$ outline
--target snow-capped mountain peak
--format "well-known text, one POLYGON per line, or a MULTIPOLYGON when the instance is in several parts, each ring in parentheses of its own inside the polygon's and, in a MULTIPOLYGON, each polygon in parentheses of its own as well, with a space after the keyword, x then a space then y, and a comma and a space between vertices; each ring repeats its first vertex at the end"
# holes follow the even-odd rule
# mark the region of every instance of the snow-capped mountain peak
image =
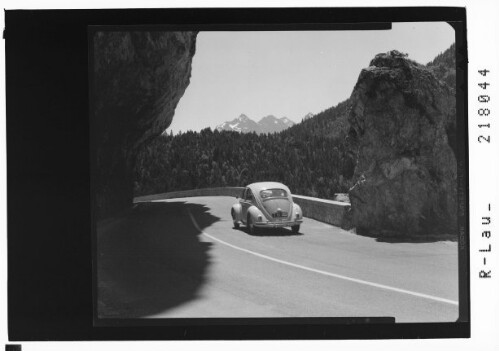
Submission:
POLYGON ((270 133, 279 132, 295 124, 286 117, 278 118, 272 115, 268 115, 260 119, 258 123, 249 118, 245 114, 241 114, 238 118, 234 119, 235 120, 225 122, 217 126, 216 129, 220 131, 224 130, 235 131, 244 133, 249 132, 255 132, 259 134, 266 133, 270 133))
POLYGON ((280 121, 286 125, 290 126, 294 125, 294 122, 292 121, 286 117, 282 117, 281 119, 280 117, 280 121))

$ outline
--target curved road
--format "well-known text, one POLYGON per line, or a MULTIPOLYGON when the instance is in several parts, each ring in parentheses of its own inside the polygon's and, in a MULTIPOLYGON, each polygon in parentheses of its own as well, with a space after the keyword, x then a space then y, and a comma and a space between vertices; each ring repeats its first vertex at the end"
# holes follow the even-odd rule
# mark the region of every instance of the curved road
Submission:
POLYGON ((373 238, 359 236, 339 228, 306 218, 298 236, 287 229, 264 231, 254 236, 233 228, 229 209, 236 200, 231 197, 196 197, 138 203, 132 212, 126 216, 98 224, 98 311, 101 318, 270 317, 395 317, 397 322, 449 322, 458 319, 458 270, 457 243, 448 241, 417 243, 403 243, 381 242, 373 238))

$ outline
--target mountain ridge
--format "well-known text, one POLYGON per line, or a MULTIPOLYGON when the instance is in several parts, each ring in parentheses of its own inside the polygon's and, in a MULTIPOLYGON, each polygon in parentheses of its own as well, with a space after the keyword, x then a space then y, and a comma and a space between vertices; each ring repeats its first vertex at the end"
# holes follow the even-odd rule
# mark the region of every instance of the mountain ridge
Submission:
POLYGON ((287 117, 278 118, 273 115, 267 115, 263 117, 257 122, 247 116, 243 112, 240 116, 230 121, 225 122, 216 126, 214 130, 223 131, 235 131, 241 133, 249 133, 254 132, 258 134, 264 134, 280 132, 296 124, 287 117))

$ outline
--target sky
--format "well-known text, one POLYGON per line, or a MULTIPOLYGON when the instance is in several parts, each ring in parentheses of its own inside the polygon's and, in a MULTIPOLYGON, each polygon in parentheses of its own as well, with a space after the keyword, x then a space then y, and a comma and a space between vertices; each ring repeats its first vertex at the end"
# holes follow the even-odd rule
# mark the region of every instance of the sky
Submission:
POLYGON ((287 117, 297 123, 308 113, 316 114, 348 98, 352 91, 362 68, 368 67, 371 60, 377 54, 395 49, 408 54, 412 60, 425 64, 444 51, 454 42, 454 29, 445 22, 414 22, 410 23, 393 23, 391 30, 368 31, 302 31, 200 32, 197 37, 196 53, 193 58, 191 81, 176 109, 173 121, 167 131, 175 134, 189 130, 198 131, 207 127, 215 128, 219 124, 244 114, 256 121, 265 116, 287 117))

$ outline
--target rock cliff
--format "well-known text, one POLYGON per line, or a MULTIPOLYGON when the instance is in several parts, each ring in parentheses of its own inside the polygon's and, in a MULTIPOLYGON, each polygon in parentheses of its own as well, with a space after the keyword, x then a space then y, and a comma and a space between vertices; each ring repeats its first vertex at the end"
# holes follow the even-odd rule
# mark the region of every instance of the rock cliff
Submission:
POLYGON ((435 76, 429 68, 412 61, 396 50, 383 54, 379 54, 371 62, 369 67, 362 70, 350 99, 351 107, 348 118, 350 124, 349 141, 357 151, 357 160, 354 175, 355 184, 349 191, 352 208, 353 223, 358 232, 379 236, 399 236, 455 233, 457 226, 457 190, 456 183, 457 173, 456 158, 447 133, 452 131, 455 124, 455 97, 453 89, 435 76))
POLYGON ((177 105, 189 83, 191 72, 191 63, 195 50, 197 32, 104 32, 95 32, 93 40, 93 81, 91 94, 92 108, 91 126, 92 144, 96 149, 93 171, 93 182, 96 195, 97 216, 101 217, 125 208, 133 202, 133 168, 138 148, 146 142, 159 135, 170 125, 177 105))

